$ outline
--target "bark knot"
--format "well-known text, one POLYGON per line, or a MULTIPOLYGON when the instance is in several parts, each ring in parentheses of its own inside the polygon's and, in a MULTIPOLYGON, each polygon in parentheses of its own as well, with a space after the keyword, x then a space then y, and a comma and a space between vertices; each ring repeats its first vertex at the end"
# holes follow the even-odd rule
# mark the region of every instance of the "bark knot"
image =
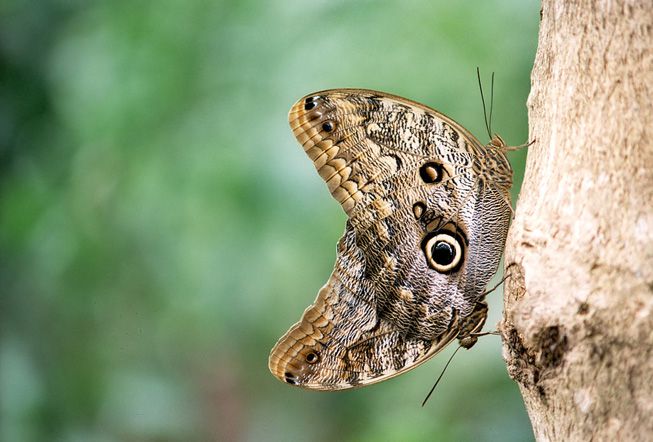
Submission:
POLYGON ((510 322, 504 321, 501 328, 503 333, 504 345, 507 350, 506 358, 508 363, 508 371, 510 376, 525 388, 536 391, 542 401, 546 403, 546 389, 544 381, 555 376, 555 370, 563 364, 565 355, 569 348, 568 339, 563 326, 558 325, 548 326, 541 329, 533 335, 530 345, 510 322))

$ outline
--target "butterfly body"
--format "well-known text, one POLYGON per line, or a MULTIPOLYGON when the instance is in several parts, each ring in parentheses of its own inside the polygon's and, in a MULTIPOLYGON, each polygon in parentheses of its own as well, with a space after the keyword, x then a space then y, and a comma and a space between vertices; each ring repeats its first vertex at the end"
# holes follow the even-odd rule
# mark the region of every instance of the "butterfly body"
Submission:
POLYGON ((421 364, 456 338, 473 346, 472 335, 480 330, 486 320, 487 308, 483 300, 485 287, 497 268, 503 250, 511 213, 509 193, 513 175, 501 141, 483 145, 459 124, 439 112, 409 100, 375 91, 355 89, 338 89, 314 93, 299 100, 289 112, 290 126, 333 196, 342 206, 348 217, 344 235, 338 242, 336 263, 330 278, 301 318, 279 341, 270 354, 269 365, 272 374, 286 383, 316 390, 338 390, 371 384, 400 374, 421 364))

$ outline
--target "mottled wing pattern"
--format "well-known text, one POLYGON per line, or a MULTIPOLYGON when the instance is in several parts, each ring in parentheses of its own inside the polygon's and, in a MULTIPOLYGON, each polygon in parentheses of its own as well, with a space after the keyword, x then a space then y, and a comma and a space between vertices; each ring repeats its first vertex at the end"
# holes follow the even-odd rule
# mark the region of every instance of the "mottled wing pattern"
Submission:
POLYGON ((299 100, 288 114, 291 128, 333 196, 341 205, 348 216, 345 232, 338 244, 338 254, 332 275, 299 321, 279 341, 270 354, 269 367, 274 375, 287 383, 313 389, 334 390, 370 384, 395 376, 424 362, 452 340, 465 338, 482 328, 487 310, 482 298, 485 286, 496 270, 502 252, 510 216, 509 191, 512 173, 501 145, 483 146, 466 130, 449 118, 418 103, 375 91, 347 89, 339 89, 316 93, 299 100))

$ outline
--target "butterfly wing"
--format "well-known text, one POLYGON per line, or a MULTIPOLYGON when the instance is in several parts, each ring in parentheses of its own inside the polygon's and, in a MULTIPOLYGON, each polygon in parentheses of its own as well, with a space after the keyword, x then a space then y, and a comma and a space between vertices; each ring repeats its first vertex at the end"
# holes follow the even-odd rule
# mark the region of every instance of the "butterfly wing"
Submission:
POLYGON ((333 274, 299 321, 279 341, 271 352, 269 366, 274 375, 285 382, 311 389, 332 390, 371 384, 397 375, 421 364, 453 340, 480 328, 485 320, 483 291, 489 279, 496 271, 505 240, 510 214, 508 191, 511 183, 511 169, 502 151, 481 144, 467 131, 448 117, 417 103, 379 92, 355 89, 338 89, 312 94, 297 102, 288 114, 291 128, 333 196, 341 205, 348 216, 345 232, 338 244, 338 252, 333 274))

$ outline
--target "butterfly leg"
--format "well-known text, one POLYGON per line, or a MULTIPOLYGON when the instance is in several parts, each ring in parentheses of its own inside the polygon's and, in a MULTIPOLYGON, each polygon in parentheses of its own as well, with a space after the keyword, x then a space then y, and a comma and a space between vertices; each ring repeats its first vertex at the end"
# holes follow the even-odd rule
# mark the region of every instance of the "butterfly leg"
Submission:
POLYGON ((496 290, 497 288, 503 284, 506 280, 512 276, 509 272, 507 273, 505 273, 501 280, 495 286, 488 290, 487 290, 483 293, 483 297, 484 297, 496 290))
POLYGON ((460 331, 457 337, 461 346, 467 349, 471 348, 476 343, 478 339, 477 333, 482 329, 486 320, 488 309, 487 305, 483 300, 476 303, 474 311, 468 316, 462 320, 460 331))

